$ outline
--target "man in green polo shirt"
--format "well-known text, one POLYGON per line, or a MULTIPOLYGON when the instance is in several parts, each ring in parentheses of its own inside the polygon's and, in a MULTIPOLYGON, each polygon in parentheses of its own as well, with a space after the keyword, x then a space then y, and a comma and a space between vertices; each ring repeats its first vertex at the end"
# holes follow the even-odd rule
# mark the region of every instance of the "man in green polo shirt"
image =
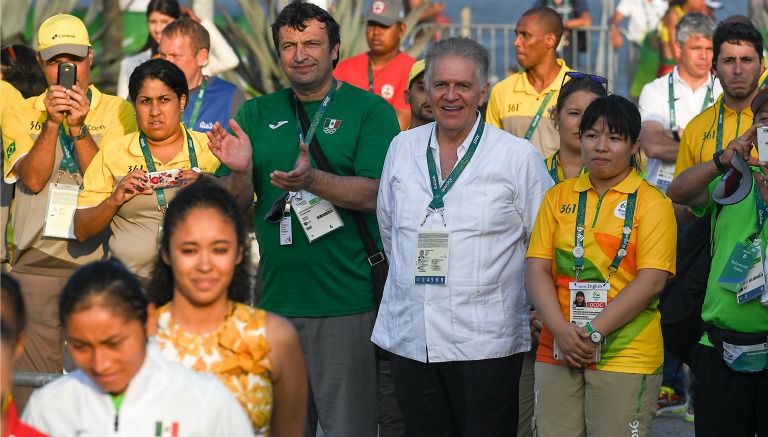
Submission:
MULTIPOLYGON (((687 205, 699 216, 710 214, 713 222, 712 260, 702 312, 702 319, 708 326, 700 342, 691 353, 692 367, 696 374, 695 386, 696 436, 763 435, 768 431, 768 418, 764 413, 768 407, 768 347, 765 342, 768 337, 768 296, 765 279, 766 244, 768 237, 765 222, 768 217, 768 165, 751 156, 751 148, 758 142, 756 132, 759 126, 768 126, 768 90, 763 89, 752 100, 751 109, 755 116, 754 124, 742 135, 731 141, 723 151, 716 153, 713 159, 689 168, 674 179, 667 192, 674 202, 687 205)), ((733 60, 743 64, 744 58, 733 60)))
POLYGON ((376 436, 376 373, 374 345, 369 341, 376 313, 370 263, 351 212, 361 212, 366 225, 380 249, 381 245, 375 215, 379 179, 389 143, 400 130, 394 110, 380 97, 334 79, 332 73, 339 51, 339 26, 329 13, 310 3, 293 2, 281 11, 272 27, 275 46, 283 69, 292 87, 245 102, 231 125, 235 135, 230 135, 217 124, 209 134, 212 148, 226 166, 243 176, 252 164, 254 190, 257 196, 254 221, 260 249, 263 292, 259 306, 289 318, 296 328, 304 351, 310 389, 307 435, 314 435, 318 419, 326 435, 376 436), (304 144, 310 144, 315 137, 331 166, 331 172, 320 170, 304 144), (306 127, 300 127, 299 118, 303 110, 306 115, 306 127), (288 205, 281 201, 286 191, 291 199, 288 205))

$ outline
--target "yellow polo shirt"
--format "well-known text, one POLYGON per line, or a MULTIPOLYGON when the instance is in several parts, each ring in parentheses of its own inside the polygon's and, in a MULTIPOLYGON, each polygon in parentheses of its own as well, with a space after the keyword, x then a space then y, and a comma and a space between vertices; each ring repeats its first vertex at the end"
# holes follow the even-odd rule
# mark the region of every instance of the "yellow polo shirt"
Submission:
MULTIPOLYGON (((13 193, 13 186, 0 180, 1 199, 0 210, 0 252, 0 260, 4 263, 8 261, 8 256, 6 240, 7 232, 7 225, 9 214, 11 200, 13 193)), ((4 80, 0 80, 0 120, 4 108, 24 101, 22 94, 12 85, 4 80)))
MULTIPOLYGON (((713 155, 716 150, 716 143, 719 109, 723 96, 721 95, 716 102, 691 120, 687 125, 681 138, 675 169, 675 178, 685 170, 698 164, 712 160, 713 155)), ((749 106, 740 112, 735 111, 724 104, 722 147, 724 150, 730 141, 743 134, 753 125, 753 114, 749 106)), ((754 148, 752 152, 756 158, 758 154, 754 148)))
POLYGON ((571 70, 565 63, 564 59, 558 59, 557 63, 561 68, 557 76, 546 88, 539 92, 531 85, 524 71, 517 72, 496 84, 491 91, 486 113, 486 122, 523 139, 526 132, 548 93, 553 92, 539 123, 530 140, 535 146, 544 159, 558 150, 560 142, 559 135, 550 116, 556 104, 561 86, 566 72, 571 70))
MULTIPOLYGON (((619 249, 628 194, 637 191, 635 213, 626 256, 622 260, 618 270, 610 278, 609 304, 636 277, 638 270, 648 268, 663 270, 675 275, 676 224, 671 202, 665 195, 642 178, 634 169, 627 177, 600 198, 591 183, 588 173, 561 182, 548 191, 540 208, 526 257, 552 260, 552 272, 563 317, 569 320, 571 300, 568 283, 574 281, 573 262, 574 237, 579 196, 581 192, 587 191, 584 246, 584 268, 579 281, 605 283, 613 259, 619 249)), ((591 368, 615 372, 649 374, 659 373, 663 362, 663 347, 657 297, 632 320, 609 335, 602 349, 602 360, 591 368)), ((539 340, 537 360, 546 363, 564 365, 563 361, 553 359, 553 335, 545 325, 539 340)))
MULTIPOLYGON (((105 234, 95 236, 82 244, 76 241, 42 236, 49 194, 49 186, 58 180, 63 183, 79 184, 81 178, 64 175, 59 179, 59 165, 63 156, 61 146, 57 139, 54 164, 48 183, 39 193, 35 194, 28 190, 18 178, 15 167, 16 163, 30 152, 48 117, 44 102, 47 91, 40 95, 29 98, 4 110, 2 115, 3 167, 5 182, 16 183, 12 220, 14 235, 12 243, 13 254, 11 262, 14 271, 31 274, 62 277, 69 276, 77 267, 104 257, 105 234)), ((90 110, 85 119, 94 142, 99 146, 111 140, 136 130, 136 121, 132 105, 122 98, 102 93, 95 86, 90 85, 91 97, 90 110)))
MULTIPOLYGON (((157 238, 163 215, 159 209, 156 194, 147 195, 138 195, 121 206, 110 225, 112 231, 108 244, 110 255, 120 259, 130 271, 145 279, 149 278, 153 262, 157 253, 157 238)), ((84 177, 84 187, 79 196, 77 209, 97 206, 110 196, 121 179, 135 169, 146 169, 146 165, 139 142, 139 132, 134 132, 105 144, 95 156, 84 177)), ((221 164, 208 147, 209 142, 205 133, 190 131, 199 168, 204 172, 213 174, 221 164)), ((185 133, 183 147, 179 153, 167 163, 163 163, 153 157, 156 170, 183 169, 191 168, 187 143, 187 138, 185 133)), ((179 188, 165 188, 164 193, 169 204, 179 188)))

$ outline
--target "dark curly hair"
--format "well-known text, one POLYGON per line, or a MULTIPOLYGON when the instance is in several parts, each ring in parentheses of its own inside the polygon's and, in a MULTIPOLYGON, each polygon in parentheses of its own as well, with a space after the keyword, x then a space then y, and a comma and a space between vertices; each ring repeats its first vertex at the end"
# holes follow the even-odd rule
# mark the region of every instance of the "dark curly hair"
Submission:
POLYGON ((731 44, 738 45, 745 43, 752 45, 761 62, 763 59, 763 40, 759 32, 751 23, 733 22, 722 22, 716 29, 713 36, 713 58, 712 60, 713 68, 717 68, 717 63, 722 44, 727 42, 731 44))
POLYGON ((147 290, 149 300, 159 307, 170 301, 173 297, 174 285, 174 278, 172 268, 163 261, 163 255, 168 256, 170 252, 170 240, 176 229, 178 224, 188 216, 191 211, 198 209, 212 209, 218 212, 230 222, 235 228, 238 249, 242 251, 242 260, 236 267, 232 280, 228 288, 228 299, 241 303, 246 303, 250 293, 250 262, 249 249, 245 224, 234 199, 224 188, 215 183, 211 177, 201 176, 198 180, 185 188, 181 189, 169 205, 163 221, 163 227, 159 249, 147 290))

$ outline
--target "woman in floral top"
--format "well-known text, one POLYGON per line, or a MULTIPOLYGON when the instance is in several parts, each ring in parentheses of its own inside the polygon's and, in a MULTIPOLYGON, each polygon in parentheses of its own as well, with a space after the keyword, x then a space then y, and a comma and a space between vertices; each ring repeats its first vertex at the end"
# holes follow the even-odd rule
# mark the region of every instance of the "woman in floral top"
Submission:
POLYGON ((281 317, 243 303, 248 295, 248 252, 244 224, 233 199, 224 189, 211 182, 199 181, 182 190, 171 203, 164 218, 160 249, 148 291, 150 299, 157 305, 158 330, 156 338, 165 356, 197 371, 213 373, 234 395, 249 416, 257 436, 299 436, 303 434, 307 387, 303 357, 297 336, 291 324, 281 317))

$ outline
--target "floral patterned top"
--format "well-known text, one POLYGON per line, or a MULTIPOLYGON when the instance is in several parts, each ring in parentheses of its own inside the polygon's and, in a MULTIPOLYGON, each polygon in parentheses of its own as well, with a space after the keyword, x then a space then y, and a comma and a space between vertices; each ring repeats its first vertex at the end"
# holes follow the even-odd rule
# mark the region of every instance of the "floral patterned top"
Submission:
POLYGON ((165 357, 196 371, 212 373, 231 391, 249 416, 256 436, 268 436, 273 400, 270 363, 268 359, 269 345, 266 338, 266 311, 242 304, 230 302, 230 311, 225 322, 212 332, 200 335, 190 334, 174 323, 168 303, 158 310, 158 331, 156 337, 165 357))

